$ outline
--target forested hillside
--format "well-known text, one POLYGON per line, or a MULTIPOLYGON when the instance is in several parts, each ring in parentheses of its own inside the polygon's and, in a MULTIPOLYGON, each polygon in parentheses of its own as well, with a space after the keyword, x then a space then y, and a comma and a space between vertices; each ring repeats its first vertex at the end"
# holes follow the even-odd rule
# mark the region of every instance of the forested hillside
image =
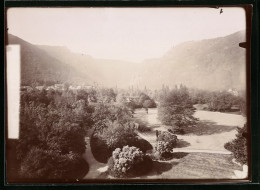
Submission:
POLYGON ((90 80, 89 77, 75 70, 75 68, 70 65, 66 64, 63 62, 50 55, 36 46, 25 41, 13 35, 9 34, 8 37, 8 44, 19 44, 21 48, 21 81, 22 85, 50 85, 54 83, 63 83, 67 82, 74 83, 83 83, 90 80))
POLYGON ((146 60, 146 67, 142 70, 140 72, 139 84, 145 85, 151 88, 157 88, 161 87, 162 83, 171 87, 175 84, 183 83, 187 86, 209 90, 220 90, 232 88, 241 89, 245 88, 245 73, 246 53, 245 49, 239 47, 239 43, 245 41, 245 30, 229 35, 229 36, 199 41, 194 41, 186 42, 175 47, 174 47, 162 57, 157 59, 146 60))
POLYGON ((176 46, 171 49, 160 58, 145 60, 141 63, 136 63, 118 60, 114 60, 93 58, 86 53, 73 53, 67 47, 33 45, 13 35, 9 35, 9 44, 21 44, 22 66, 22 84, 26 85, 30 85, 35 81, 41 84, 46 83, 62 83, 66 82, 80 84, 91 84, 96 83, 102 86, 127 88, 131 85, 142 88, 147 87, 153 89, 161 88, 163 84, 172 87, 181 83, 187 86, 207 90, 226 90, 232 88, 240 90, 245 90, 245 82, 246 54, 245 49, 239 47, 239 43, 245 41, 245 31, 241 31, 225 37, 195 41, 186 42, 176 46))

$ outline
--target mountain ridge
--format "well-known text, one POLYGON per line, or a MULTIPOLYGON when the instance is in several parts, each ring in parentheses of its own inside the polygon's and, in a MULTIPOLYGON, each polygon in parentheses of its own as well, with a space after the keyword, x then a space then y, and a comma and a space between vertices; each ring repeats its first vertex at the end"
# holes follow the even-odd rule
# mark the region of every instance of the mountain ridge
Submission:
POLYGON ((140 63, 136 63, 128 61, 103 59, 97 59, 87 54, 71 52, 67 47, 61 46, 34 45, 27 42, 18 37, 9 34, 8 41, 12 44, 21 44, 22 48, 22 81, 28 81, 24 83, 31 83, 32 80, 40 80, 45 81, 49 78, 56 81, 80 84, 84 83, 91 84, 96 83, 108 87, 119 87, 126 88, 132 85, 142 88, 147 87, 153 89, 157 89, 165 85, 172 87, 177 84, 181 83, 189 87, 202 89, 217 90, 233 88, 240 89, 245 89, 245 49, 239 48, 239 43, 245 41, 245 31, 240 31, 223 37, 193 41, 184 42, 172 48, 159 58, 146 59, 140 63))

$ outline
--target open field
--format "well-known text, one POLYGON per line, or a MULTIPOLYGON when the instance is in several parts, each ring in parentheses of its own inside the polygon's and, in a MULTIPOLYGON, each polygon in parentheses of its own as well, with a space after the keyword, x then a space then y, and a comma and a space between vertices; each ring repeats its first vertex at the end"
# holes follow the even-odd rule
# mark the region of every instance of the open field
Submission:
MULTIPOLYGON (((236 133, 236 127, 242 127, 246 121, 245 117, 238 115, 225 113, 205 111, 197 110, 193 115, 200 120, 197 126, 193 128, 190 128, 189 133, 185 135, 177 135, 180 140, 179 144, 176 149, 179 151, 184 150, 184 149, 189 151, 194 150, 199 151, 197 150, 202 150, 202 152, 216 152, 231 153, 225 149, 224 146, 225 143, 230 141, 235 138, 236 133)), ((143 122, 147 124, 147 126, 151 127, 153 131, 143 133, 139 133, 140 136, 148 141, 153 145, 156 141, 155 129, 156 130, 166 131, 171 126, 166 126, 161 124, 157 117, 157 109, 156 108, 152 109, 149 109, 148 114, 146 114, 145 110, 140 109, 135 112, 135 116, 136 118, 144 120, 143 122)))
MULTIPOLYGON (((242 166, 232 162, 233 157, 229 151, 224 148, 224 144, 235 138, 236 132, 236 127, 242 127, 247 120, 241 115, 197 110, 194 115, 200 120, 196 128, 191 129, 189 134, 183 135, 177 135, 179 140, 177 146, 173 151, 173 159, 166 161, 153 161, 153 168, 147 175, 136 178, 137 179, 225 179, 230 179, 235 177, 234 171, 242 171, 242 166)), ((156 140, 155 130, 159 130, 164 131, 168 130, 169 126, 162 125, 160 121, 157 118, 157 108, 149 109, 148 115, 144 109, 137 109, 133 117, 140 121, 147 126, 151 128, 151 131, 145 132, 138 132, 138 135, 149 142, 153 146, 155 146, 156 140)), ((84 156, 90 165, 89 173, 83 179, 95 179, 93 178, 105 179, 114 178, 107 174, 107 165, 96 161, 92 154, 89 146, 88 146, 84 155, 84 156)))
POLYGON ((230 155, 219 154, 205 153, 175 153, 175 158, 169 161, 162 162, 162 161, 158 162, 158 161, 154 162, 154 166, 152 171, 146 176, 141 178, 156 179, 160 178, 165 179, 211 179, 232 178, 234 175, 234 170, 241 170, 241 167, 237 165, 232 162, 232 156, 230 155))

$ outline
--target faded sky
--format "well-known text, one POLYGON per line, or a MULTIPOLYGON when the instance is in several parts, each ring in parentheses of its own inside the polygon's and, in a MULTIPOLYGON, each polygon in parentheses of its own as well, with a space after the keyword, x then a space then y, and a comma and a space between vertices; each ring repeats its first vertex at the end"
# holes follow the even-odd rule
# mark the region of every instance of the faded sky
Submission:
POLYGON ((208 8, 10 8, 7 12, 7 22, 10 33, 19 37, 33 44, 66 46, 73 51, 88 54, 95 58, 118 59, 140 62, 144 59, 159 57, 166 53, 171 47, 185 41, 205 39, 228 35, 246 28, 245 19, 245 11, 241 8, 224 8, 222 14, 220 14, 220 9, 208 8))

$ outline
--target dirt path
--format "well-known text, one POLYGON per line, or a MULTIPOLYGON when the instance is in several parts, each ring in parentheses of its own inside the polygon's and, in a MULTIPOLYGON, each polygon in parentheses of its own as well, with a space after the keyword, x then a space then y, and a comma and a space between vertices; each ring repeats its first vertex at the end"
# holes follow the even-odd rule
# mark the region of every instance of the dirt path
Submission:
POLYGON ((100 174, 106 171, 108 167, 107 164, 101 163, 97 161, 96 160, 93 155, 91 151, 90 143, 89 138, 89 137, 86 138, 87 146, 85 152, 83 155, 83 156, 88 163, 90 168, 87 174, 83 179, 94 179, 99 178, 100 174))

